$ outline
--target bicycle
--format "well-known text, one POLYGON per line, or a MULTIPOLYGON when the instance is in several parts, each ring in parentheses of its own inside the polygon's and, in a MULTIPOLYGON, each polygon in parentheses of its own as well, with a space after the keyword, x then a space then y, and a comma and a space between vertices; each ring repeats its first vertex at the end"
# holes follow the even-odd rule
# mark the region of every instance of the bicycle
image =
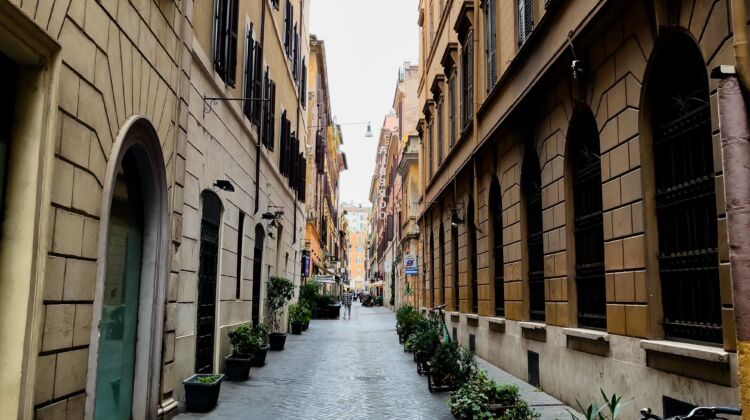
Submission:
POLYGON ((653 414, 652 413, 650 408, 644 408, 640 410, 641 420, 685 420, 690 419, 697 420, 720 419, 726 419, 726 417, 721 417, 721 415, 728 415, 739 416, 743 413, 741 409, 729 407, 697 407, 690 412, 687 416, 676 416, 667 418, 663 418, 653 414))
POLYGON ((447 325, 445 322, 445 314, 444 310, 447 305, 446 304, 442 304, 430 309, 431 314, 437 311, 437 315, 442 325, 443 333, 444 331, 443 340, 446 342, 451 342, 451 337, 447 325))

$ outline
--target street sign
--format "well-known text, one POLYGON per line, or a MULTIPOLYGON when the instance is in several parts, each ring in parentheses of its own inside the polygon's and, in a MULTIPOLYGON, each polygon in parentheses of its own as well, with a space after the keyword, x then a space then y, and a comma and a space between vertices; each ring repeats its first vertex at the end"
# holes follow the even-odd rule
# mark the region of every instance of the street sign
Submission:
POLYGON ((322 283, 335 283, 335 276, 333 275, 315 275, 313 278, 315 282, 322 283))
POLYGON ((418 275, 417 257, 413 255, 409 254, 404 256, 404 271, 406 275, 418 275))

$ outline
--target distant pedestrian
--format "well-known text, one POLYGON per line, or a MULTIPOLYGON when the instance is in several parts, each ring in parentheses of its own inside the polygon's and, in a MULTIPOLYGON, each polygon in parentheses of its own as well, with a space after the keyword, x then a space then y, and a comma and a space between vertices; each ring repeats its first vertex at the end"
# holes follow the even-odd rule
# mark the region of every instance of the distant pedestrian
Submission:
POLYGON ((342 296, 342 304, 344 307, 344 319, 347 319, 347 315, 348 315, 348 319, 351 319, 351 309, 353 296, 350 290, 351 289, 346 289, 342 296))

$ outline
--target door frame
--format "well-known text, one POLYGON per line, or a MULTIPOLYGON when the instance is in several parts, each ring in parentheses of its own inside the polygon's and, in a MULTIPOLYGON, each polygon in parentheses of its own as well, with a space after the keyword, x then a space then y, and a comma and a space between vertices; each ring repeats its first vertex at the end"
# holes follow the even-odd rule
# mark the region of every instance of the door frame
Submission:
POLYGON ((165 304, 165 292, 168 275, 168 245, 169 241, 168 194, 164 159, 157 132, 146 116, 136 115, 129 118, 120 129, 112 149, 107 166, 102 197, 98 250, 98 259, 86 388, 85 419, 93 419, 102 306, 106 270, 110 213, 114 186, 118 167, 124 156, 133 146, 140 146, 147 160, 139 162, 142 185, 144 216, 144 224, 136 347, 136 355, 132 418, 137 419, 155 417, 160 399, 161 365, 165 304), (150 302, 154 304, 142 305, 150 302))

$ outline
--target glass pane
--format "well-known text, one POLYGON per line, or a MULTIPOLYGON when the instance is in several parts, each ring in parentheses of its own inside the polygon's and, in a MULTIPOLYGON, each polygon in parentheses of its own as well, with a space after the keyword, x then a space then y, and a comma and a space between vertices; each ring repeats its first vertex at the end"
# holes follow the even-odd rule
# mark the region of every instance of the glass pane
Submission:
POLYGON ((95 405, 95 418, 100 419, 130 419, 132 410, 134 369, 135 363, 142 247, 143 225, 139 183, 132 156, 128 153, 123 160, 114 188, 110 220, 107 255, 107 263, 103 297, 95 405))

